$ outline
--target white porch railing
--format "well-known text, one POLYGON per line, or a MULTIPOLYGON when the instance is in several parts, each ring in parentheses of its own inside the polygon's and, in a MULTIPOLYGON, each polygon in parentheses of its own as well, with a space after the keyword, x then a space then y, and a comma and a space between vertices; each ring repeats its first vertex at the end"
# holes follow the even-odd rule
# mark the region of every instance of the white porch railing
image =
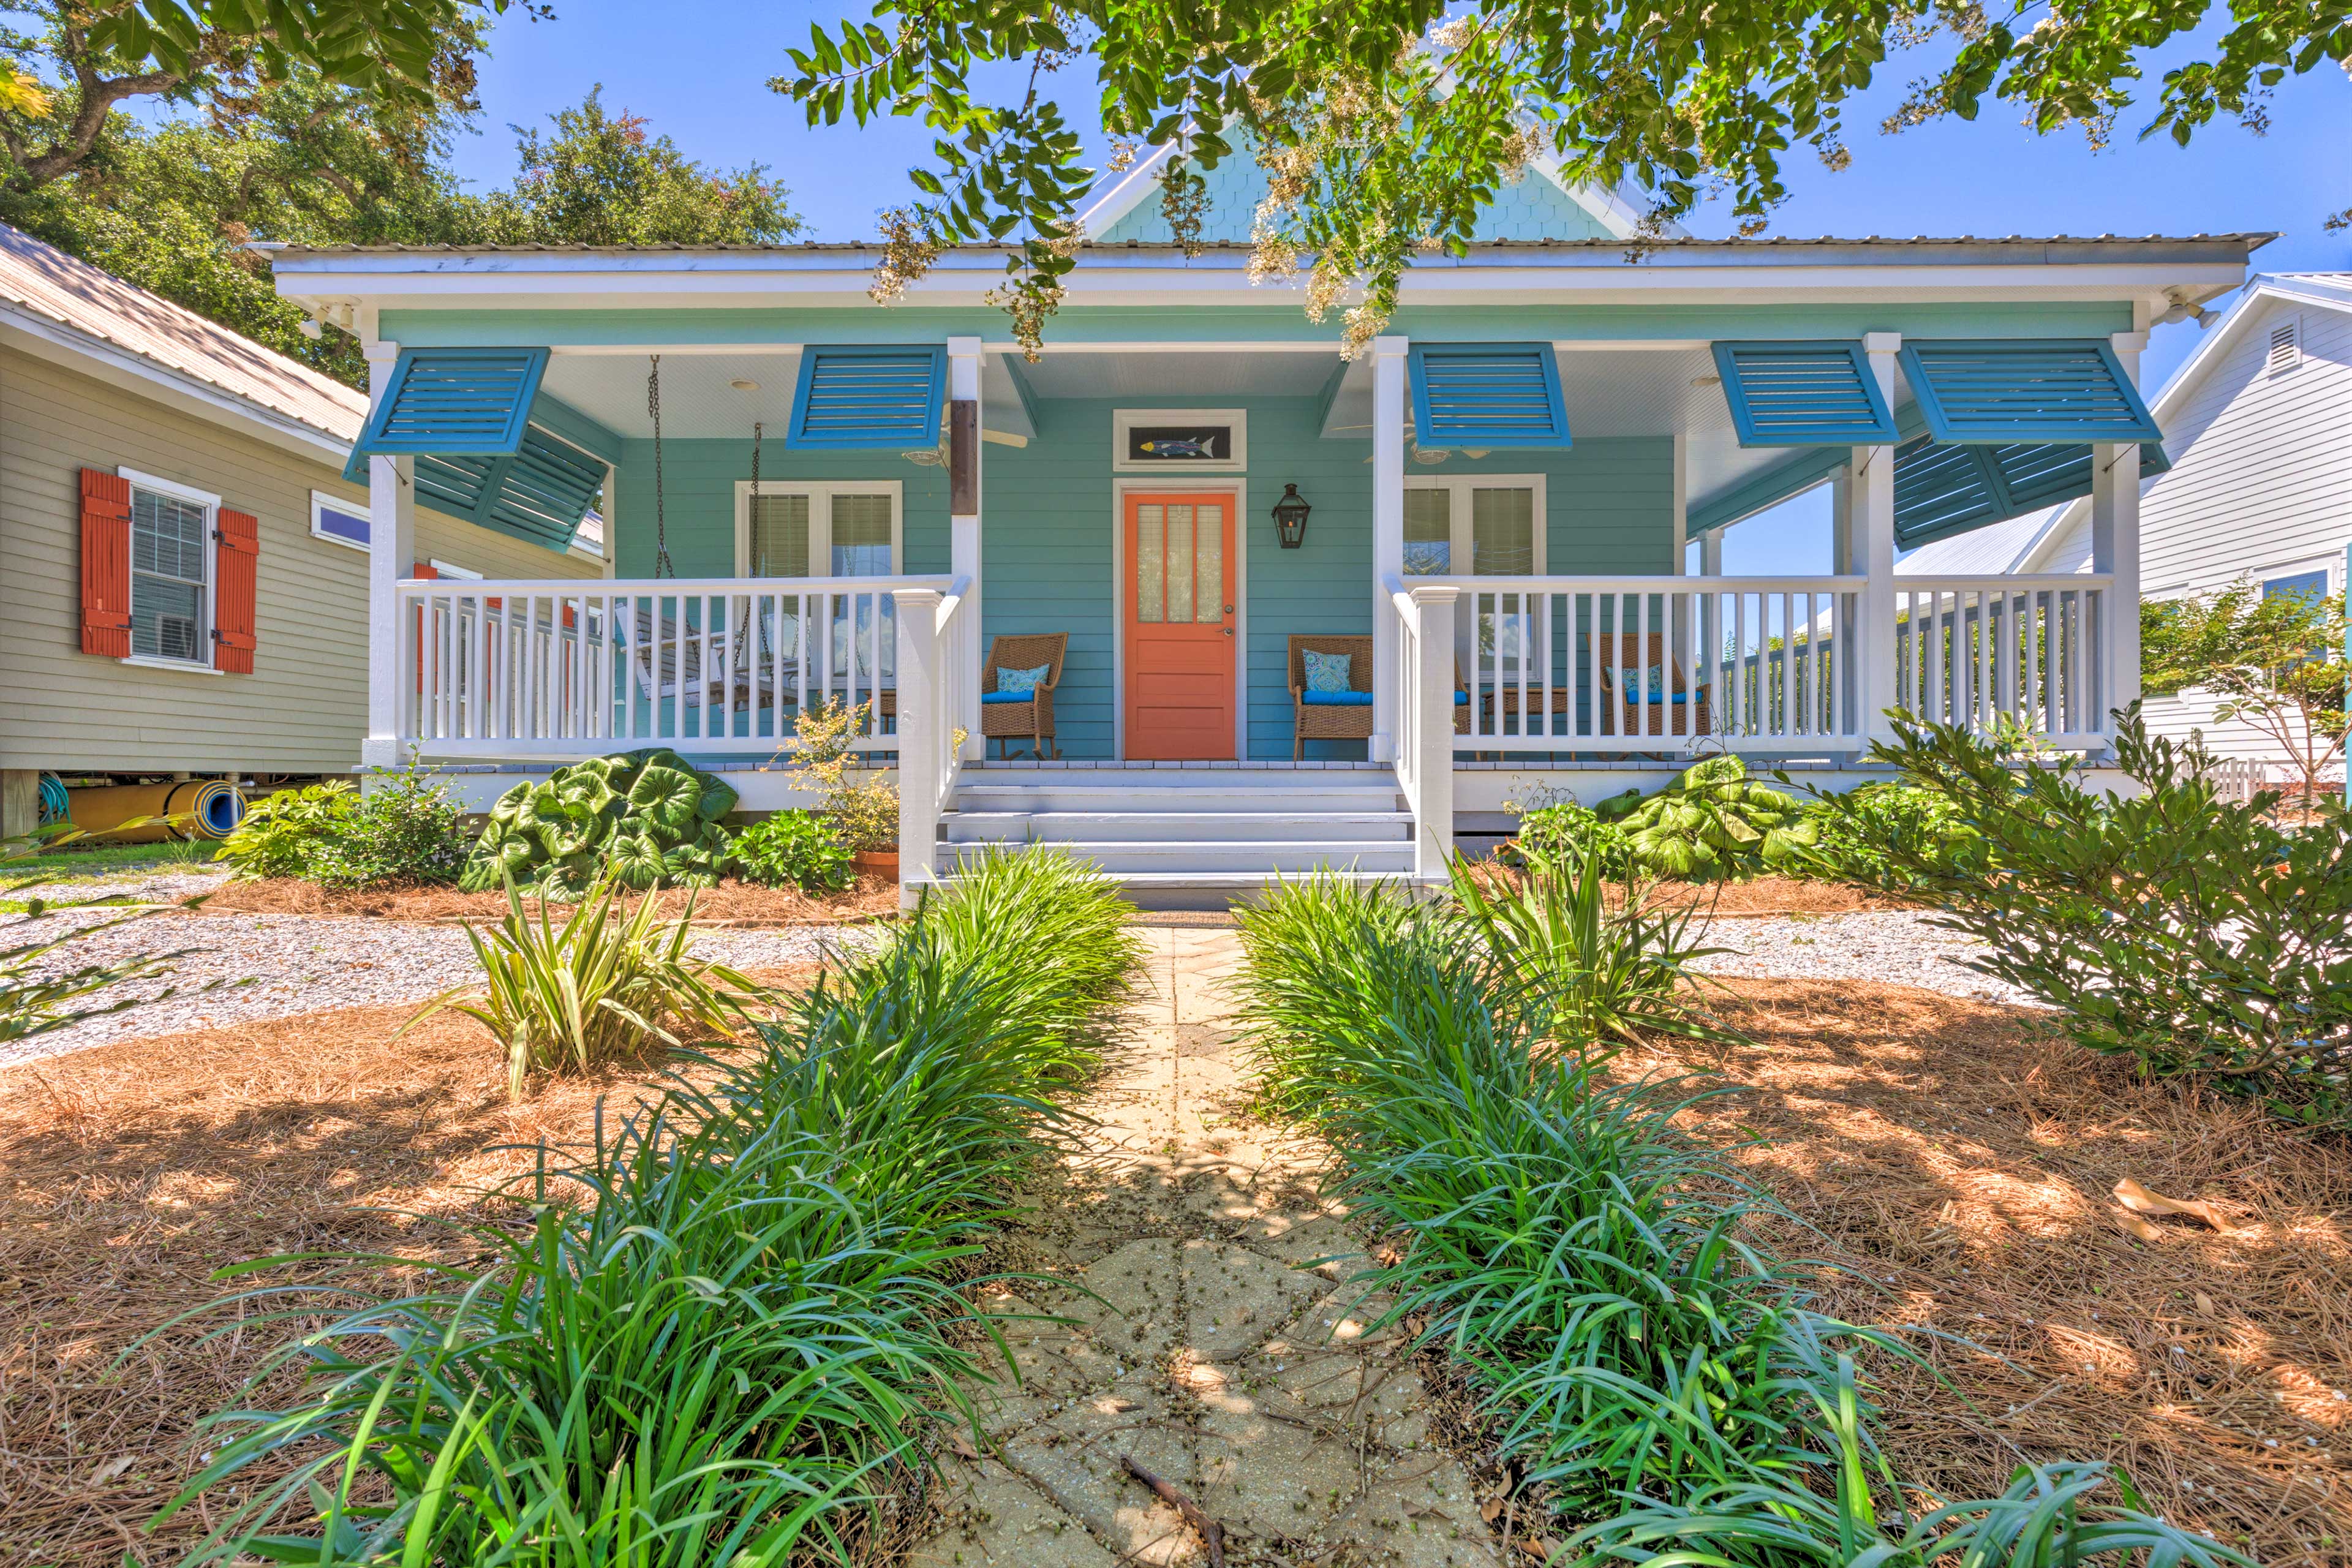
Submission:
POLYGON ((1890 703, 1929 720, 1990 731, 2010 723, 2059 747, 2098 745, 2106 739, 2111 708, 2102 648, 2109 629, 2104 620, 2112 581, 2104 575, 1900 577, 1895 584, 1897 668, 1890 703))
POLYGON ((938 873, 940 822, 958 780, 961 748, 958 726, 978 673, 969 659, 957 655, 966 644, 961 618, 971 585, 970 578, 957 577, 944 593, 929 588, 902 588, 897 591, 897 667, 902 696, 898 708, 899 876, 903 898, 912 898, 908 889, 932 881, 938 873))
POLYGON ((1855 577, 1471 577, 1441 579, 1461 594, 1456 640, 1468 723, 1459 746, 1479 752, 1636 752, 1649 753, 1722 750, 1792 753, 1849 751, 1861 746, 1864 718, 1851 658, 1865 579, 1855 577))
POLYGON ((701 753, 771 754, 792 742, 798 714, 830 702, 866 710, 853 749, 872 753, 900 750, 898 595, 921 592, 936 600, 950 584, 942 577, 547 581, 413 580, 397 586, 402 742, 434 759, 562 757, 648 745, 670 745, 701 753))
POLYGON ((1456 588, 1417 584, 1410 592, 1393 576, 1387 581, 1391 608, 1399 622, 1398 725, 1395 766, 1400 790, 1414 820, 1414 878, 1432 882, 1444 878, 1453 851, 1453 755, 1457 708, 1453 673, 1456 588))

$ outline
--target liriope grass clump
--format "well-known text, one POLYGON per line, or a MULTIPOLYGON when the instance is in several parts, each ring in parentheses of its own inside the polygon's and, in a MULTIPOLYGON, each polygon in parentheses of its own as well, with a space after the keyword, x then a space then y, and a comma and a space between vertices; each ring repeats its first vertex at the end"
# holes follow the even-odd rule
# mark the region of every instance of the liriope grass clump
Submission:
POLYGON ((545 1154, 508 1223, 478 1226, 467 1239, 478 1261, 426 1269, 413 1294, 363 1294, 384 1260, 344 1258, 341 1286, 266 1287, 233 1300, 239 1333, 284 1323, 297 1334, 259 1362, 253 1387, 299 1386, 292 1404, 211 1417, 212 1461, 172 1508, 207 1499, 217 1524, 187 1564, 256 1553, 278 1561, 593 1568, 782 1568, 790 1562, 851 1560, 869 1531, 879 1498, 923 1455, 937 1426, 970 1415, 961 1384, 992 1373, 984 1339, 956 1331, 968 1310, 953 1281, 1009 1201, 1010 1181, 1055 1141, 1063 1095, 1091 1066, 1101 1011, 1123 989, 1135 952, 1113 892, 1064 858, 1022 852, 982 861, 883 948, 831 973, 761 1030, 761 1047, 708 1061, 568 1161, 545 1154))
POLYGON ((1988 1568, 2130 1558, 2208 1564, 2242 1561, 2215 1544, 2129 1510, 2102 1510, 2091 1497, 2107 1479, 2096 1465, 2024 1470, 2009 1496, 1909 1518, 1899 1480, 1871 1438, 1868 1360, 1913 1353, 1893 1337, 1814 1311, 1796 1265, 1759 1244, 1754 1223, 1771 1203, 1672 1125, 1677 1112, 1708 1090, 1669 1080, 1620 1081, 1604 1071, 1610 1044, 1589 1026, 1589 996, 1547 1005, 1547 981, 1477 913, 1323 877, 1279 889, 1243 919, 1244 1013, 1274 1105, 1320 1131, 1342 1158, 1341 1192, 1356 1213, 1399 1240, 1396 1261, 1355 1281, 1470 1372, 1529 1491, 1556 1510, 1580 1552, 1633 1561, 1682 1552, 1676 1561, 1741 1564, 1919 1563, 1951 1553, 1988 1568))

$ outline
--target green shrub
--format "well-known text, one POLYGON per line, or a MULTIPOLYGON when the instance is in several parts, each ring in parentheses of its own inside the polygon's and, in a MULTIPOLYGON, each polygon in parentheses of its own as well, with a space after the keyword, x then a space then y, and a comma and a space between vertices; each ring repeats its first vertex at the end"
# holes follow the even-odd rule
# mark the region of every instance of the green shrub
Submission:
POLYGON ((765 1048, 731 1053, 598 1134, 596 1148, 573 1166, 545 1157, 509 1215, 467 1229, 467 1262, 439 1268, 415 1295, 380 1296, 380 1259, 350 1259, 358 1307, 327 1309, 314 1284, 266 1288, 218 1305, 226 1335, 276 1323, 289 1337, 256 1366, 248 1394, 270 1406, 215 1417, 215 1454, 173 1509, 206 1498, 215 1525, 187 1568, 256 1553, 278 1562, 528 1564, 534 1568, 762 1568, 866 1560, 876 1494, 933 1450, 942 1420, 970 1415, 969 1384, 1002 1365, 952 1285, 1011 1202, 1012 1181, 1058 1138, 1055 1095, 1089 1065, 1100 1006, 1123 985, 1134 948, 1111 890, 1066 858, 1033 853, 992 857, 925 906, 887 947, 833 972, 762 1031, 765 1048))
POLYGON ((1817 829, 1816 840, 1784 862, 1783 868, 1797 874, 1894 890, 1916 890, 1915 878, 1902 868, 1923 864, 1948 877, 1957 869, 1958 846, 1976 836, 1961 822, 1949 798, 1938 791, 1910 784, 1877 782, 1840 793, 1815 792, 1807 810, 1817 829))
POLYGON ((237 827, 223 844, 218 856, 245 878, 297 878, 341 890, 384 885, 447 883, 459 878, 469 848, 460 825, 464 813, 429 770, 414 758, 401 769, 374 769, 373 785, 362 793, 340 781, 273 794, 253 804, 237 827))
POLYGON ((1607 856, 1612 872, 1706 881, 1743 879, 1786 867, 1797 851, 1813 843, 1815 828, 1797 802, 1782 792, 1748 778, 1739 757, 1707 758, 1685 770, 1670 786, 1644 798, 1633 790, 1603 800, 1591 812, 1591 825, 1557 806, 1546 809, 1562 813, 1557 828, 1544 827, 1539 844, 1586 837, 1607 856))
POLYGON ((729 838, 719 821, 736 805, 737 793, 716 777, 699 773, 672 750, 656 748, 592 759, 557 770, 546 780, 517 784, 499 799, 465 868, 459 886, 472 891, 494 889, 507 879, 565 901, 578 901, 605 874, 630 889, 711 883, 725 872, 730 861, 729 838))
POLYGON ((694 896, 689 892, 677 921, 660 923, 658 894, 647 893, 629 910, 616 910, 617 892, 600 879, 560 929, 553 924, 544 898, 528 912, 520 891, 509 882, 509 913, 486 935, 469 923, 464 928, 483 974, 482 984, 457 986, 433 999, 410 1018, 402 1032, 444 1009, 463 1012, 488 1027, 506 1055, 510 1097, 520 1100, 528 1075, 534 1070, 588 1072, 643 1053, 654 1043, 674 1047, 683 1043, 673 1026, 716 1036, 742 1021, 752 983, 733 970, 688 955, 694 896))
POLYGON ((747 879, 770 887, 795 886, 808 891, 836 891, 849 887, 855 876, 852 853, 828 819, 800 811, 783 810, 734 834, 730 850, 740 872, 747 879))
POLYGON ((2352 820, 2333 802, 2299 827, 2271 820, 2274 793, 2241 805, 2221 800, 2201 775, 2202 753, 2147 733, 2136 709, 2122 717, 2116 741, 2117 764, 2137 787, 2119 799, 2086 788, 2080 759, 2019 759, 1959 729, 1898 721, 1896 742, 1874 747, 1874 756, 1944 797, 1967 836, 1926 846, 1891 839, 1879 885, 1932 900, 1953 925, 1986 943, 1973 965, 2057 1009, 2058 1026, 2081 1046, 2126 1056, 2151 1076, 2194 1075, 2298 1121, 2352 1127, 2352 820))
POLYGON ((1657 903, 1641 881, 1611 878, 1598 852, 1572 849, 1532 858, 1526 877, 1515 887, 1500 887, 1465 860, 1451 866, 1453 891, 1468 924, 1506 972, 1499 994, 1542 1008, 1551 1031, 1573 1045, 1633 1043, 1650 1034, 1697 1039, 1720 1037, 1692 1000, 1693 960, 1726 950, 1700 947, 1691 938, 1696 912, 1691 904, 1657 903))
POLYGON ((232 867, 239 877, 247 879, 294 878, 305 876, 319 845, 345 829, 359 802, 358 792, 348 783, 338 781, 290 790, 279 790, 250 804, 242 820, 220 847, 217 858, 232 867))
POLYGON ((1274 1103, 1322 1132, 1345 1163, 1338 1192, 1354 1214, 1402 1242, 1397 1261, 1357 1276, 1352 1285, 1391 1298, 1378 1321, 1415 1323, 1422 1342, 1465 1363, 1497 1420, 1502 1449, 1526 1489, 1577 1531, 1555 1560, 1670 1561, 1761 1568, 1904 1568, 1949 1557, 1975 1568, 2071 1568, 2099 1562, 2252 1565, 2247 1560, 2142 1512, 2092 1502, 2104 1467, 2063 1464, 2025 1470, 2005 1497, 1906 1517, 1904 1489, 1870 1436, 1873 1407, 1856 1355, 1911 1353, 1887 1335, 1812 1311, 1803 1281, 1818 1268, 1782 1261, 1757 1243, 1755 1224, 1772 1205, 1672 1125, 1691 1099, 1670 1081, 1609 1082, 1595 1053, 1564 1052, 1519 977, 1463 919, 1381 889, 1320 878, 1279 889, 1243 918, 1244 1012, 1274 1103))
POLYGON ((1532 866, 1574 855, 1587 861, 1596 861, 1609 876, 1623 876, 1631 867, 1631 854, 1623 829, 1615 821, 1604 821, 1596 811, 1568 798, 1536 806, 1524 813, 1508 850, 1521 864, 1532 866))

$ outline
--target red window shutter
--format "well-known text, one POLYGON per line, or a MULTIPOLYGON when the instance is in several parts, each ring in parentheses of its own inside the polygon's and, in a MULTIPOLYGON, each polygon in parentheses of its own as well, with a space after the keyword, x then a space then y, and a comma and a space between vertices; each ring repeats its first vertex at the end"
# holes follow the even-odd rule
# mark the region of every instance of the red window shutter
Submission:
POLYGON ((80 471, 81 647, 85 653, 123 659, 131 654, 130 483, 119 476, 87 468, 80 471))
POLYGON ((257 641, 258 521, 253 515, 222 508, 216 512, 213 638, 215 668, 228 673, 253 673, 257 641))
MULTIPOLYGON (((412 611, 413 645, 415 657, 415 689, 421 694, 425 689, 425 612, 421 604, 412 611)), ((412 562, 411 578, 418 580, 436 580, 439 575, 438 570, 427 562, 412 562)))

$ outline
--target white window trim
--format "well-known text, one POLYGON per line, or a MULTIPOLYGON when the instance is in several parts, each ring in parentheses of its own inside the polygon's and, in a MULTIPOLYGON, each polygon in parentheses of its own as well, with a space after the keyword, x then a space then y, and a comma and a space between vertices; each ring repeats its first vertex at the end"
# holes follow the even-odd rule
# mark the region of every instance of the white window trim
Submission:
MULTIPOLYGON (((890 566, 885 577, 903 576, 904 486, 902 480, 763 480, 759 487, 761 496, 803 496, 809 499, 810 522, 809 550, 812 567, 821 562, 830 565, 833 498, 839 494, 864 495, 887 494, 890 501, 890 566)), ((735 576, 747 579, 751 577, 750 536, 751 481, 740 479, 735 486, 735 576)))
POLYGON ((371 550, 368 543, 352 541, 324 530, 321 521, 321 512, 330 510, 367 521, 373 537, 373 521, 370 505, 366 501, 353 502, 330 493, 313 489, 310 494, 310 531, 312 537, 365 554, 371 550))
POLYGON ((484 573, 467 568, 436 558, 428 560, 426 563, 437 574, 440 579, 464 581, 484 581, 484 573))
MULTIPOLYGON (((201 640, 203 658, 194 659, 180 659, 131 653, 119 662, 141 668, 221 674, 213 657, 213 632, 216 627, 217 530, 222 497, 122 466, 118 468, 118 476, 134 487, 201 505, 205 509, 205 546, 200 555, 204 569, 204 635, 201 640)), ((135 622, 136 574, 135 562, 129 568, 131 595, 135 622)))
POLYGON ((1181 484, 1181 476, 1190 474, 1224 475, 1244 473, 1247 467, 1246 410, 1218 408, 1149 409, 1119 408, 1113 410, 1111 464, 1113 473, 1163 476, 1168 482, 1181 484), (1131 460, 1127 455, 1129 432, 1137 425, 1223 423, 1232 430, 1233 455, 1229 459, 1156 462, 1131 460))
POLYGON ((1470 577, 1476 574, 1465 569, 1473 560, 1470 491, 1481 489, 1525 489, 1533 490, 1533 575, 1549 575, 1548 541, 1548 497, 1544 474, 1407 474, 1403 487, 1408 490, 1443 490, 1455 492, 1448 506, 1450 577, 1470 577))
POLYGON ((2260 594, 2264 584, 2272 580, 2317 572, 2324 574, 2326 595, 2331 596, 2343 591, 2344 585, 2342 574, 2346 563, 2343 555, 2338 554, 2302 558, 2280 564, 2263 567, 2250 574, 2248 579, 2260 594))

